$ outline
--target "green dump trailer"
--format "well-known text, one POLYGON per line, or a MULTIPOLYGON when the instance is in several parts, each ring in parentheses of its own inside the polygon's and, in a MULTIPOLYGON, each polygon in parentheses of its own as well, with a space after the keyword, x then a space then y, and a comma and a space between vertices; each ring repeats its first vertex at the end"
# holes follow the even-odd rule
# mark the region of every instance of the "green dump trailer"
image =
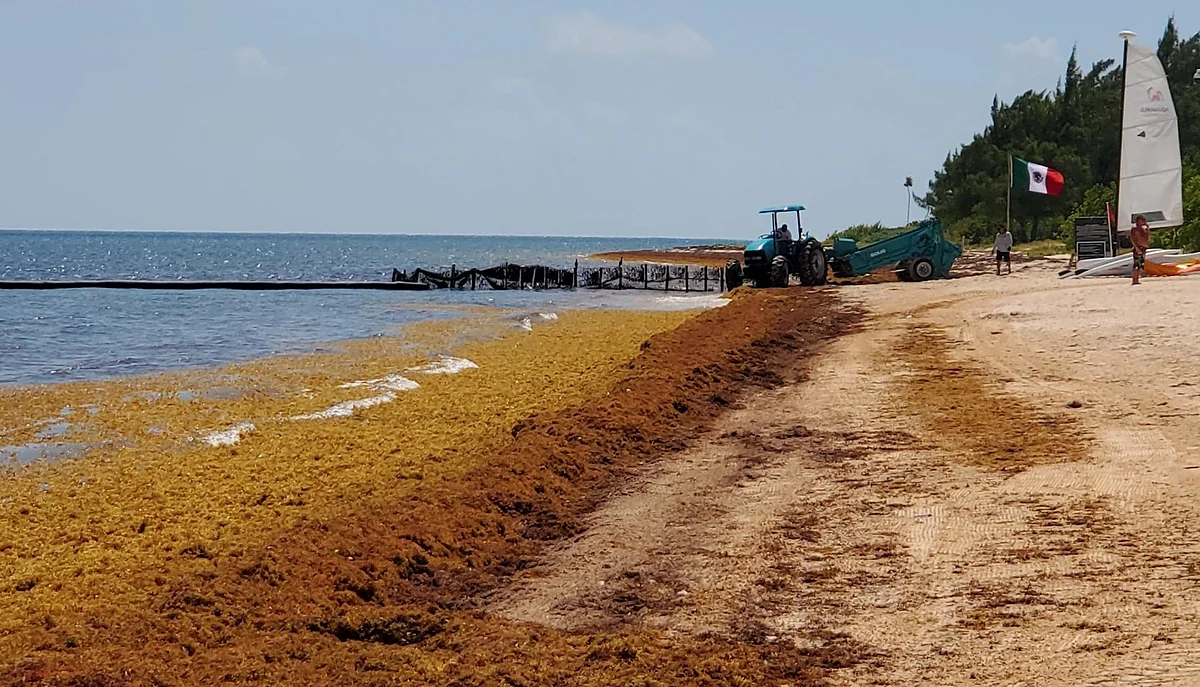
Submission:
POLYGON ((860 248, 852 238, 836 238, 832 247, 826 248, 827 261, 835 276, 844 278, 860 276, 888 266, 895 266, 900 279, 907 281, 923 281, 935 278, 948 278, 953 264, 962 253, 962 248, 945 237, 940 220, 930 219, 922 222, 915 228, 893 237, 860 248))

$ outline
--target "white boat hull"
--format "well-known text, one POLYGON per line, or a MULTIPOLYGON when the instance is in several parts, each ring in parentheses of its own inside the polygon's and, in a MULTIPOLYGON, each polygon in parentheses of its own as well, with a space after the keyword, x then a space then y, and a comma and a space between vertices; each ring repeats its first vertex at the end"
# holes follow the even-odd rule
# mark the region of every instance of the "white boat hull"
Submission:
MULTIPOLYGON (((1079 261, 1076 270, 1060 275, 1061 278, 1092 277, 1105 276, 1130 276, 1132 272, 1132 254, 1125 254, 1115 257, 1091 259, 1079 261)), ((1152 249, 1147 252, 1147 260, 1160 264, 1183 264, 1200 258, 1200 253, 1193 253, 1183 254, 1179 249, 1152 249)))
MULTIPOLYGON (((1087 270, 1107 264, 1126 256, 1114 256, 1116 257, 1096 258, 1079 260, 1076 265, 1076 270, 1087 270)), ((1147 258, 1152 259, 1157 255, 1173 254, 1180 252, 1176 249, 1151 249, 1147 251, 1147 258)))

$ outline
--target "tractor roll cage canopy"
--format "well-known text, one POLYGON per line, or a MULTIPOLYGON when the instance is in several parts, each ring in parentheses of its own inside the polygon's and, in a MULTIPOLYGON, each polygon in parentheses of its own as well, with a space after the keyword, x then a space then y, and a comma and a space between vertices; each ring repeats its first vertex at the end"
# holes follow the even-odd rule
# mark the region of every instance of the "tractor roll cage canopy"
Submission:
POLYGON ((802 239, 801 211, 806 210, 803 205, 795 204, 793 205, 787 205, 763 208, 758 214, 772 214, 772 230, 771 237, 777 245, 778 239, 778 215, 781 213, 790 213, 794 212, 796 215, 796 230, 795 234, 796 240, 802 239))

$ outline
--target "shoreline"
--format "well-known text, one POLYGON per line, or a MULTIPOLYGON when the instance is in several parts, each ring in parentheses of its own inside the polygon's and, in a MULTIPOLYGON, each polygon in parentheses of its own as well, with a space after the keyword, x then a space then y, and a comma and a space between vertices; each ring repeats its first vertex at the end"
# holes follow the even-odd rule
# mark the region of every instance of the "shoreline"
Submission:
MULTIPOLYGON (((674 298, 637 292, 619 292, 604 300, 557 303, 550 297, 540 307, 475 303, 437 303, 395 306, 402 310, 426 310, 426 318, 389 325, 390 332, 363 337, 313 341, 277 353, 250 356, 213 364, 182 365, 169 369, 101 375, 91 378, 0 385, 0 446, 39 441, 40 430, 79 419, 93 424, 98 414, 110 412, 122 404, 143 406, 166 403, 199 409, 204 401, 232 402, 245 399, 255 403, 301 390, 305 399, 291 404, 311 411, 314 404, 347 395, 327 388, 316 394, 309 388, 328 384, 330 376, 348 377, 340 382, 370 388, 366 381, 439 357, 453 357, 454 352, 476 343, 494 341, 512 333, 532 331, 559 320, 559 313, 628 313, 635 318, 641 313, 699 312, 718 305, 719 294, 684 294, 674 298)), ((40 438, 49 446, 53 439, 95 439, 59 429, 40 438)), ((145 412, 146 407, 137 407, 125 415, 145 412)), ((5 455, 0 451, 0 468, 5 455)))

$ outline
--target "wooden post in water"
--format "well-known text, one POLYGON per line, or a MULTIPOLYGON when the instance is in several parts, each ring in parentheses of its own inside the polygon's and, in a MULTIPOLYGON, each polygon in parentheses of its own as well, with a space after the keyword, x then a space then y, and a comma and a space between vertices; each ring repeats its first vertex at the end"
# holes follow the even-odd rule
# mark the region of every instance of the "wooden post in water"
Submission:
POLYGON ((719 287, 722 294, 725 290, 725 270, 721 269, 718 274, 719 278, 719 287))
POLYGON ((706 293, 709 290, 708 285, 709 268, 707 265, 704 266, 703 289, 706 293))
POLYGON ((643 289, 648 289, 648 264, 644 263, 643 266, 643 289))
POLYGON ((689 287, 690 267, 686 265, 684 267, 684 290, 685 292, 689 291, 689 287))
POLYGON ((669 291, 670 289, 671 270, 671 266, 668 264, 664 266, 665 268, 665 280, 664 291, 669 291))
POLYGON ((574 262, 573 279, 572 284, 572 288, 578 288, 578 277, 579 267, 578 258, 574 262))
POLYGON ((618 290, 623 289, 623 258, 620 258, 618 264, 618 290))
POLYGON ((502 283, 504 291, 508 289, 508 276, 509 266, 507 262, 505 262, 503 270, 503 279, 502 283))
POLYGON ((474 291, 476 290, 476 285, 478 273, 478 270, 473 270, 471 276, 471 290, 474 291))
POLYGON ((453 289, 457 285, 455 284, 456 278, 456 265, 452 264, 450 274, 449 288, 453 289))

